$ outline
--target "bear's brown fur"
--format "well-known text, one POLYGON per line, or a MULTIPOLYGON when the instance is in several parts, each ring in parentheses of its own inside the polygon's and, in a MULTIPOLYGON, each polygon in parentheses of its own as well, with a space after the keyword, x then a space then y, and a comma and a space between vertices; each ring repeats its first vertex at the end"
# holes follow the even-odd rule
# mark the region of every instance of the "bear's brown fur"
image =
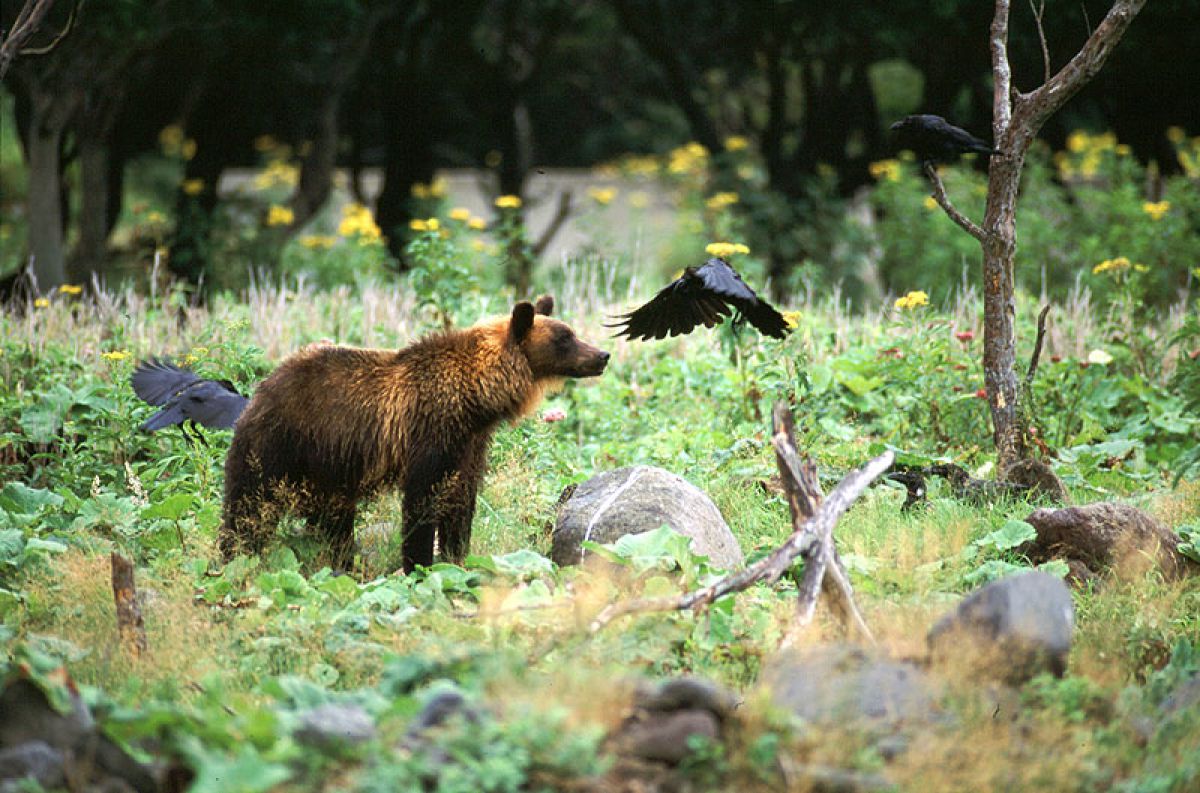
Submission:
POLYGON ((544 295, 536 305, 520 301, 509 317, 465 329, 432 335, 398 351, 314 345, 295 353, 259 386, 237 424, 226 462, 224 518, 220 534, 220 549, 227 559, 240 550, 259 552, 285 510, 293 510, 329 538, 334 566, 346 568, 352 559, 354 515, 358 501, 385 488, 398 487, 403 491, 403 557, 405 570, 432 563, 435 533, 444 559, 459 563, 467 553, 478 486, 485 471, 487 450, 494 430, 502 421, 515 421, 535 409, 546 390, 560 385, 566 377, 598 376, 604 371, 609 354, 579 340, 567 324, 549 317, 554 299, 544 295))

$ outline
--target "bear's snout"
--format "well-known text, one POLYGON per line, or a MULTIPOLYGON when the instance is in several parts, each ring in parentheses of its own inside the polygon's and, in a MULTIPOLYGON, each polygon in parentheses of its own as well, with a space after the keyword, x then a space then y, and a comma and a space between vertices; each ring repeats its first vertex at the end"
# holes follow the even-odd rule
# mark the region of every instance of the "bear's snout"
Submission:
POLYGON ((593 347, 587 355, 582 357, 572 376, 581 377, 598 376, 604 372, 611 354, 593 347))

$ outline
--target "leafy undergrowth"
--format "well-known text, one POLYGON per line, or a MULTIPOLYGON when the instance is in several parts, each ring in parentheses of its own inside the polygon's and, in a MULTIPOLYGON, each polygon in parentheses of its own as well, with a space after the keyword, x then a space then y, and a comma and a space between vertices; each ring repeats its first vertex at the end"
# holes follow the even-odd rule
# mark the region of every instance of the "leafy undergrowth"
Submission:
MULTIPOLYGON (((786 398, 795 408, 801 445, 831 480, 887 447, 912 464, 951 460, 984 476, 991 443, 979 361, 977 307, 968 299, 944 314, 925 309, 852 320, 831 304, 798 305, 797 332, 781 343, 726 329, 656 344, 602 343, 615 357, 603 378, 574 383, 548 401, 568 416, 554 423, 533 420, 499 431, 476 514, 471 557, 463 568, 439 564, 408 577, 398 574, 400 502, 384 495, 361 514, 362 552, 354 577, 332 575, 312 539, 293 535, 264 556, 219 565, 215 548, 227 433, 208 431, 200 444, 171 429, 150 436, 136 430, 149 413, 126 385, 136 359, 168 352, 209 376, 228 377, 246 392, 287 353, 322 336, 353 344, 398 345, 441 321, 392 291, 365 285, 357 291, 258 290, 246 302, 217 301, 211 311, 184 310, 129 295, 109 295, 97 307, 63 300, 23 317, 3 315, 0 363, 0 609, 6 665, 42 670, 65 664, 114 737, 136 747, 151 738, 198 771, 192 791, 329 790, 583 790, 610 765, 601 737, 620 721, 638 679, 688 673, 713 678, 745 695, 737 733, 722 746, 701 747, 680 773, 699 789, 806 790, 787 769, 797 762, 873 771, 884 766, 876 750, 851 736, 824 733, 786 717, 756 683, 793 614, 795 577, 720 601, 705 613, 629 616, 590 636, 587 625, 604 605, 621 598, 683 591, 718 574, 663 530, 617 545, 587 569, 556 568, 547 558, 555 503, 562 488, 604 470, 643 462, 676 471, 712 495, 750 559, 778 545, 790 531, 786 505, 768 482, 775 469, 767 425, 770 403, 786 398), (374 719, 379 732, 363 745, 315 753, 294 737, 301 714, 327 702, 360 704, 374 719), (149 650, 134 660, 117 643, 107 555, 116 549, 137 561, 149 650), (482 722, 452 721, 437 733, 441 761, 405 747, 405 730, 426 701, 451 687, 487 711, 482 722)), ((887 767, 903 790, 1186 790, 1200 780, 1198 708, 1156 721, 1159 704, 1200 664, 1200 587, 1194 579, 1172 584, 1134 565, 1077 594, 1078 628, 1066 679, 1039 678, 1022 690, 1020 716, 1000 721, 968 696, 955 709, 956 729, 923 737, 887 767)), ((1169 366, 1148 375, 1134 356, 1099 334, 1079 349, 1049 347, 1034 387, 1037 434, 1076 502, 1122 498, 1145 508, 1180 534, 1193 555, 1200 540, 1200 487, 1185 466, 1200 439, 1192 359, 1154 339, 1169 366)), ((925 631, 963 592, 1028 564, 1017 552, 1033 505, 1017 500, 982 508, 958 502, 935 480, 926 509, 900 513, 905 491, 884 483, 873 487, 838 525, 837 539, 869 624, 892 656, 923 656, 925 631)), ((558 300, 583 339, 603 339, 602 315, 625 304, 611 295, 589 301, 568 292, 558 300)), ((460 322, 506 311, 506 302, 469 298, 458 309, 460 322)), ((835 640, 834 626, 821 624, 812 641, 835 640)), ((1199 346, 1184 324, 1177 326, 1181 346, 1199 346)))

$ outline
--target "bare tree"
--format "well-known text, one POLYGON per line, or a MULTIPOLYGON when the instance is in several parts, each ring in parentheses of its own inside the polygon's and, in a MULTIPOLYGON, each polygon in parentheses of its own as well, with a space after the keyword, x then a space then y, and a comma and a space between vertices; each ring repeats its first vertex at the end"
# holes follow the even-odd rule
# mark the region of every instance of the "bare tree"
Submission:
MULTIPOLYGON (((1016 210, 1021 176, 1028 149, 1045 122, 1098 73, 1146 0, 1115 0, 1108 13, 1069 62, 1033 91, 1021 92, 1013 84, 1008 54, 1011 0, 996 0, 990 35, 993 81, 993 141, 1002 154, 991 158, 987 201, 983 222, 978 226, 953 208, 935 171, 928 169, 934 184, 934 197, 953 220, 982 244, 984 279, 984 369, 987 394, 992 415, 1000 476, 1025 454, 1025 426, 1018 407, 1019 387, 1015 355, 1014 263, 1016 252, 1016 210)), ((1043 49, 1045 75, 1050 75, 1049 56, 1041 29, 1041 14, 1034 10, 1043 49)))
MULTIPOLYGON (((37 31, 53 5, 54 0, 26 0, 8 30, 0 32, 0 81, 3 79, 14 59, 25 52, 24 48, 37 31)), ((48 46, 53 46, 57 39, 48 46)), ((46 48, 40 48, 44 52, 46 48)))

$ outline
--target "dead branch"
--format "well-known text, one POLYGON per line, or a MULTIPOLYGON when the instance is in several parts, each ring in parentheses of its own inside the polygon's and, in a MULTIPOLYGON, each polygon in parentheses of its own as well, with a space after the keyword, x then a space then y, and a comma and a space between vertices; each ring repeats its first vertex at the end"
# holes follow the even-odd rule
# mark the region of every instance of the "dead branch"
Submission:
POLYGON ((540 257, 555 237, 565 222, 570 217, 572 206, 572 192, 565 190, 559 194, 559 199, 555 213, 539 238, 532 246, 532 252, 535 257, 540 257))
MULTIPOLYGON (((789 644, 812 622, 819 594, 823 592, 839 620, 845 626, 852 625, 869 643, 874 643, 873 637, 854 601, 853 591, 832 539, 832 524, 828 524, 816 543, 809 545, 805 556, 805 570, 797 606, 797 619, 784 644, 789 644)), ((785 402, 776 402, 773 412, 774 435, 772 439, 781 476, 791 509, 794 533, 804 532, 804 521, 816 515, 823 498, 815 468, 810 459, 801 461, 795 447, 794 424, 791 412, 785 402)))
POLYGON ((1037 331, 1034 348, 1025 378, 1025 385, 1027 389, 1031 386, 1038 367, 1045 337, 1046 327, 1046 319, 1051 307, 1050 305, 1046 305, 1042 309, 1039 314, 1037 322, 1037 331))
POLYGON ((984 230, 956 209, 950 202, 946 193, 945 187, 932 162, 926 161, 923 165, 924 172, 929 179, 933 189, 933 197, 938 204, 954 222, 982 243, 986 237, 984 230))
POLYGON ((1049 82, 1051 75, 1051 70, 1050 57, 1043 22, 1045 7, 1045 0, 1041 0, 1036 7, 1033 0, 1029 0, 1029 4, 1034 16, 1043 57, 1044 73, 1044 82, 1049 82))
POLYGON ((0 43, 0 80, 3 79, 11 63, 21 52, 25 44, 37 31, 53 4, 53 0, 26 0, 13 23, 8 33, 0 43))
POLYGON ((801 524, 778 549, 755 564, 727 576, 703 588, 679 595, 623 601, 609 605, 590 623, 589 632, 595 634, 618 617, 628 614, 658 611, 686 610, 706 606, 727 594, 744 590, 758 582, 773 583, 793 564, 796 559, 822 540, 850 506, 874 480, 891 466, 895 455, 888 451, 846 476, 818 508, 815 515, 800 523, 798 518, 793 522, 801 524))
POLYGON ((110 556, 111 570, 111 577, 119 636, 122 644, 128 647, 135 658, 139 657, 147 650, 147 643, 144 622, 137 596, 133 562, 116 552, 112 552, 110 556))

